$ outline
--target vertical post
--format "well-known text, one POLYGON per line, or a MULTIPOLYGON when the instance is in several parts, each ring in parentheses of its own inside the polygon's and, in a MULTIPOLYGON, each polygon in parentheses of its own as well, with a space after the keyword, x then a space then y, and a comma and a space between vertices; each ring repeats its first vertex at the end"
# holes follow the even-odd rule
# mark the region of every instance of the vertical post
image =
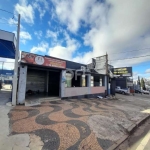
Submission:
POLYGON ((60 79, 60 98, 66 97, 65 96, 65 81, 61 80, 66 77, 66 70, 62 70, 61 72, 60 79))
POLYGON ((108 75, 108 55, 106 51, 106 75, 108 75))
POLYGON ((88 91, 88 95, 92 94, 91 93, 91 74, 88 74, 87 79, 87 83, 88 91))
POLYGON ((108 55, 106 51, 106 72, 105 85, 107 92, 107 96, 109 94, 108 89, 108 55))
POLYGON ((49 81, 49 71, 47 71, 47 76, 46 81, 47 79, 46 84, 46 92, 48 95, 48 91, 49 81))
POLYGON ((20 13, 18 16, 18 20, 17 35, 17 42, 16 46, 15 59, 14 73, 13 77, 13 81, 12 96, 12 105, 16 105, 16 101, 17 87, 18 73, 18 61, 19 47, 19 42, 20 28, 20 13))
POLYGON ((3 79, 4 80, 3 70, 4 62, 3 60, 2 65, 2 69, 1 80, 1 84, 3 79))
POLYGON ((26 86, 27 82, 26 84, 27 78, 27 66, 20 66, 19 78, 18 87, 18 95, 17 104, 24 104, 25 102, 26 88, 26 86))

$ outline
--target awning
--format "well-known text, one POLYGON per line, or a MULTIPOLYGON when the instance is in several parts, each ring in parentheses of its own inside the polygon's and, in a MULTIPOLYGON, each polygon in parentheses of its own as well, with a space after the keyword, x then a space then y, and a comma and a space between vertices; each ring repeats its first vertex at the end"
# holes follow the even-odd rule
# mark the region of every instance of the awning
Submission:
POLYGON ((0 57, 15 59, 15 53, 16 45, 16 41, 15 34, 13 33, 1 30, 0 31, 0 57))

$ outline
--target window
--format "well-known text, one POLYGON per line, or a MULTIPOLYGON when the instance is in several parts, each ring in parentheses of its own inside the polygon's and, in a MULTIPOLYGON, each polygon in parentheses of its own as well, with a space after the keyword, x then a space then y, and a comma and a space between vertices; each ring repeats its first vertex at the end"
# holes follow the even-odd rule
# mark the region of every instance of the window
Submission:
POLYGON ((95 77, 91 76, 91 87, 95 86, 94 85, 94 78, 95 77))
POLYGON ((86 82, 85 75, 82 75, 82 87, 85 87, 86 86, 86 82))
POLYGON ((66 82, 65 87, 71 87, 72 85, 72 75, 70 73, 66 73, 66 82))
POLYGON ((102 78, 100 76, 100 79, 99 84, 100 82, 99 86, 102 86, 102 78))

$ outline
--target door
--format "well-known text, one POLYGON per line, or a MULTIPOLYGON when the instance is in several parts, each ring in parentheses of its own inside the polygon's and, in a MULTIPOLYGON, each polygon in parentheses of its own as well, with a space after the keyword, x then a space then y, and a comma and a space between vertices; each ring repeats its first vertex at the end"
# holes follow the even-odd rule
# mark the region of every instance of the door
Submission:
POLYGON ((111 87, 110 92, 111 90, 111 95, 115 95, 116 82, 115 78, 112 78, 111 80, 111 84, 110 89, 111 87))
POLYGON ((60 85, 60 72, 58 72, 50 71, 49 74, 49 86, 48 90, 49 88, 48 92, 50 96, 59 96, 59 91, 60 87, 59 89, 60 85))

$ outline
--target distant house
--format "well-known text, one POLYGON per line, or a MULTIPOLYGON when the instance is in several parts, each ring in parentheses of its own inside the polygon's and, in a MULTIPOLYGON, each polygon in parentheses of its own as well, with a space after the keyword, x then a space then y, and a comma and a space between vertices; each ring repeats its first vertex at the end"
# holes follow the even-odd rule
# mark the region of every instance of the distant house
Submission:
POLYGON ((11 84, 12 82, 14 71, 12 70, 0 70, 0 79, 3 83, 7 84, 11 84))

